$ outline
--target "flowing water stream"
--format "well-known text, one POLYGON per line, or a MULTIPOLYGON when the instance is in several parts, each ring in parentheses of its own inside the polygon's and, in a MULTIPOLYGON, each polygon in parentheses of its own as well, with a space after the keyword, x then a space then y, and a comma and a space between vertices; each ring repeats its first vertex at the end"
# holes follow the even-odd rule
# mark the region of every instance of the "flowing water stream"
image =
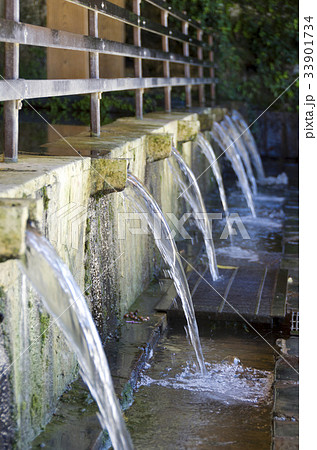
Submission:
POLYGON ((189 334, 192 345, 194 349, 199 367, 202 374, 206 371, 195 314, 190 292, 183 266, 174 240, 171 234, 171 231, 161 210, 157 203, 140 180, 138 180, 133 174, 128 174, 127 180, 127 184, 130 189, 124 191, 124 195, 129 197, 133 202, 134 207, 142 214, 146 213, 148 225, 154 237, 157 246, 165 262, 170 267, 170 275, 174 282, 176 290, 181 300, 185 316, 187 321, 189 334))
POLYGON ((265 177, 265 175, 261 159, 256 143, 250 130, 242 116, 238 111, 234 110, 232 112, 232 119, 236 125, 240 133, 243 133, 242 137, 250 154, 252 161, 257 173, 257 179, 262 181, 265 177))
POLYGON ((170 167, 175 175, 182 192, 181 194, 185 199, 194 212, 194 218, 196 223, 203 235, 207 255, 209 263, 209 269, 214 281, 219 278, 211 228, 203 198, 195 176, 178 151, 174 148, 172 148, 172 154, 177 164, 176 167, 168 161, 170 167))
POLYGON ((249 154, 245 146, 244 142, 240 133, 236 127, 236 126, 232 119, 227 115, 226 115, 224 119, 230 137, 234 142, 235 145, 244 164, 252 189, 253 195, 257 195, 257 186, 255 178, 253 172, 250 159, 249 154))
POLYGON ((201 149, 208 161, 212 170, 218 186, 220 198, 222 203, 223 208, 227 221, 229 234, 232 235, 232 226, 230 220, 228 220, 229 216, 229 212, 226 194, 223 182, 221 171, 215 154, 211 144, 205 137, 202 133, 198 133, 195 143, 196 146, 201 149))
POLYGON ((60 259, 51 244, 33 228, 29 228, 26 233, 26 254, 23 269, 26 274, 39 294, 45 307, 54 318, 56 323, 64 334, 69 346, 75 353, 78 359, 81 375, 98 405, 99 409, 98 417, 103 429, 107 428, 114 448, 118 450, 130 450, 134 448, 121 413, 120 406, 114 390, 111 376, 108 364, 99 335, 84 297, 80 289, 67 266, 60 259))
POLYGON ((233 142, 230 138, 227 132, 225 124, 220 124, 216 122, 213 125, 213 129, 211 133, 212 138, 216 141, 219 146, 231 163, 232 167, 238 178, 240 186, 253 217, 256 217, 256 214, 252 194, 242 161, 236 148, 233 142))

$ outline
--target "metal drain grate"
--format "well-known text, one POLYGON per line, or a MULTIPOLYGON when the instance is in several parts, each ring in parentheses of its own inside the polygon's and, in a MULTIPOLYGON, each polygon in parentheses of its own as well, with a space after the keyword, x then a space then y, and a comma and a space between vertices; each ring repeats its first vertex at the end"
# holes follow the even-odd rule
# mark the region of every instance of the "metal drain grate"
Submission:
POLYGON ((299 331, 299 311, 292 311, 291 320, 291 332, 296 333, 300 332, 299 331))

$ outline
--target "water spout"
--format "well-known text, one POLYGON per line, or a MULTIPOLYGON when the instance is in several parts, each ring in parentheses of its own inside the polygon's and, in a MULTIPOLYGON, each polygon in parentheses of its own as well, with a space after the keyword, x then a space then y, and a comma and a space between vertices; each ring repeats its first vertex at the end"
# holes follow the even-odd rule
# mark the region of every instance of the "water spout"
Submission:
POLYGON ((202 232, 206 248, 207 255, 209 263, 209 267, 213 280, 215 280, 219 277, 213 240, 210 224, 200 189, 195 176, 178 151, 173 146, 172 150, 172 154, 177 164, 176 168, 168 161, 170 167, 176 176, 177 180, 182 192, 181 194, 185 199, 194 212, 194 218, 197 225, 202 232))
POLYGON ((62 262, 49 242, 31 227, 26 232, 26 249, 25 260, 22 268, 38 292, 41 296, 44 306, 55 319, 56 323, 63 332, 70 348, 74 351, 78 359, 81 375, 98 405, 99 411, 98 417, 103 429, 107 428, 114 448, 118 450, 133 450, 133 445, 122 416, 120 406, 114 390, 110 371, 100 338, 85 299, 67 266, 62 262))
POLYGON ((238 111, 234 110, 232 112, 232 119, 236 125, 240 133, 243 133, 242 136, 248 150, 257 173, 257 179, 262 181, 265 177, 265 175, 260 154, 259 153, 256 143, 251 132, 241 114, 238 111))
POLYGON ((253 217, 256 217, 256 214, 251 191, 244 167, 238 152, 237 151, 232 140, 230 138, 226 132, 225 128, 216 121, 213 125, 213 130, 211 133, 212 137, 217 143, 231 163, 232 167, 236 174, 238 178, 241 189, 245 197, 248 206, 251 212, 253 217))
POLYGON ((251 183, 253 195, 257 195, 257 186, 255 178, 253 172, 249 155, 243 140, 235 124, 228 115, 225 115, 224 121, 227 127, 227 130, 231 139, 233 140, 235 145, 244 164, 250 183, 251 183))
POLYGON ((226 218, 228 227, 228 231, 231 238, 233 233, 232 230, 232 225, 229 219, 229 212, 226 195, 223 182, 221 171, 215 154, 211 144, 205 137, 202 133, 198 133, 195 143, 196 146, 203 152, 207 159, 213 172, 214 177, 218 185, 219 193, 223 208, 226 218))
POLYGON ((201 373, 205 373, 206 370, 200 342, 198 328, 193 305, 186 277, 180 256, 168 225, 162 211, 155 200, 148 191, 141 181, 137 179, 134 175, 128 174, 127 180, 129 189, 124 190, 124 195, 130 197, 133 202, 134 208, 142 214, 147 213, 146 216, 149 228, 153 234, 156 244, 165 262, 170 267, 170 275, 174 282, 176 290, 181 300, 188 327, 191 342, 193 346, 201 373))

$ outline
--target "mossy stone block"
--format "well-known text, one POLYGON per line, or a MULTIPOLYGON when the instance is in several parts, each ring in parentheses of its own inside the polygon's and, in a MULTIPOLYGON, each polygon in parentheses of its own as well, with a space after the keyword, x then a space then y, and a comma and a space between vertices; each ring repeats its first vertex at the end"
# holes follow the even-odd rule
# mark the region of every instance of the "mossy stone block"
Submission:
POLYGON ((91 195, 102 194, 106 194, 121 191, 125 188, 127 179, 127 159, 93 159, 91 165, 91 195))
POLYGON ((9 259, 14 259, 22 257, 25 252, 25 232, 29 213, 28 210, 28 203, 22 200, 0 199, 0 262, 9 259))
POLYGON ((203 131, 209 131, 212 129, 213 121, 214 123, 213 117, 211 114, 205 113, 201 113, 203 114, 199 114, 200 130, 203 131))
POLYGON ((161 160, 170 157, 172 149, 172 142, 173 136, 170 134, 151 134, 146 137, 147 153, 147 160, 150 162, 161 160))
POLYGON ((178 123, 177 138, 178 142, 190 141, 195 139, 200 129, 200 122, 197 120, 179 120, 178 123))

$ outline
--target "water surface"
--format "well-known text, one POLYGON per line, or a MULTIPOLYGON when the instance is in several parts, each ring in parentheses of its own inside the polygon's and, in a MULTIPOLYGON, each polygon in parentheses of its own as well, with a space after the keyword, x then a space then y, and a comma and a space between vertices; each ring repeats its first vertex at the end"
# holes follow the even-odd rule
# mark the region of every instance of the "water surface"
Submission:
POLYGON ((160 345, 149 368, 145 370, 135 397, 134 405, 127 411, 127 421, 136 449, 209 449, 213 448, 254 449, 271 449, 272 384, 274 365, 274 358, 268 345, 252 333, 240 329, 238 332, 218 329, 201 339, 207 370, 206 375, 201 375, 195 366, 194 355, 184 335, 173 334, 165 338, 160 345))

